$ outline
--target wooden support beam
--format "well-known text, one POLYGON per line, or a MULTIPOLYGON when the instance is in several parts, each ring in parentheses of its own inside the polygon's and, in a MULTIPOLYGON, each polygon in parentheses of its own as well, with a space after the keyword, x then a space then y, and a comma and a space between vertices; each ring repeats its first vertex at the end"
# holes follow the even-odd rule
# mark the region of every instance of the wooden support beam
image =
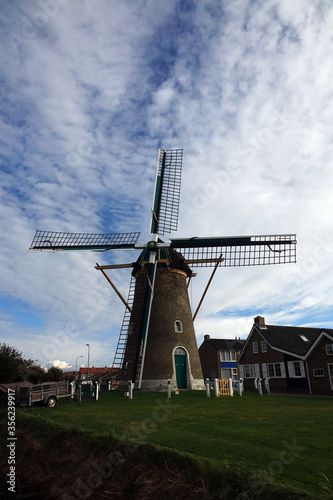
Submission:
POLYGON ((129 311, 129 312, 133 312, 131 308, 120 292, 112 281, 104 270, 103 267, 105 266, 99 266, 97 263, 97 266, 95 268, 101 271, 101 272, 107 280, 114 290, 125 306, 129 311))
POLYGON ((133 267, 133 263, 126 264, 108 265, 102 266, 97 263, 97 264, 95 267, 95 269, 99 270, 112 269, 127 268, 131 268, 133 267))
POLYGON ((202 303, 210 285, 215 274, 217 270, 219 263, 223 261, 225 259, 222 259, 222 253, 217 261, 213 271, 205 289, 200 301, 194 314, 192 319, 194 321, 202 304, 202 303))
POLYGON ((184 260, 184 264, 191 264, 208 263, 219 263, 224 261, 224 259, 218 258, 215 258, 211 259, 194 259, 184 260))
POLYGON ((192 278, 196 277, 197 275, 197 273, 193 273, 189 276, 187 284, 187 287, 188 289, 192 278))

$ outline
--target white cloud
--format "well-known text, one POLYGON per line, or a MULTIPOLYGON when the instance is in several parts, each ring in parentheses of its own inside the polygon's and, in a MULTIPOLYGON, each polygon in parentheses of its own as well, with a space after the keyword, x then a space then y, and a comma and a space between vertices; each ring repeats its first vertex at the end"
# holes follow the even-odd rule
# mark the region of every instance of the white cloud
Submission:
POLYGON ((67 369, 72 368, 72 365, 71 365, 65 361, 55 360, 51 361, 50 360, 48 364, 49 366, 50 367, 54 367, 58 368, 62 370, 66 370, 67 369))
MULTIPOLYGON (((2 102, 0 154, 2 165, 0 192, 2 248, 0 254, 1 283, 2 337, 45 365, 49 359, 64 359, 74 367, 76 357, 85 354, 85 344, 90 342, 95 365, 111 363, 123 312, 117 298, 94 266, 97 260, 103 263, 134 261, 138 256, 126 252, 31 254, 26 253, 35 229, 76 232, 142 231, 141 241, 147 240, 158 147, 184 147, 184 164, 178 236, 188 236, 297 233, 299 242, 297 265, 249 269, 219 269, 195 324, 199 340, 205 332, 215 336, 244 336, 250 331, 254 315, 265 315, 267 322, 330 323, 332 251, 328 236, 331 232, 332 137, 331 128, 333 106, 330 91, 333 71, 331 62, 333 9, 330 2, 272 0, 263 2, 224 1, 222 5, 208 0, 191 5, 180 2, 109 2, 104 0, 55 3, 53 13, 34 2, 4 1, 2 9, 5 35, 0 42, 2 57, 2 102)), ((197 304, 210 273, 200 269, 193 285, 193 305, 197 304)), ((111 274, 125 296, 130 277, 126 271, 111 274)))

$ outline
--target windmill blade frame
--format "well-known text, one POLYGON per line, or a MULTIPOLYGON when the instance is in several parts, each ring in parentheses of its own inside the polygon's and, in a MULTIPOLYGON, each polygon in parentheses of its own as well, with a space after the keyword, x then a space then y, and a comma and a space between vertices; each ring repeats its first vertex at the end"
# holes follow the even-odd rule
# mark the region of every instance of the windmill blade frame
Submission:
POLYGON ((296 245, 297 243, 295 234, 281 234, 279 235, 262 235, 238 237, 224 237, 180 239, 176 238, 171 239, 170 246, 178 251, 184 256, 185 262, 189 262, 191 266, 202 267, 210 267, 214 266, 222 254, 223 259, 219 261, 218 267, 235 267, 282 264, 296 262, 296 245))
POLYGON ((166 150, 160 149, 158 159, 155 184, 152 209, 152 214, 150 228, 150 234, 156 234, 163 235, 177 230, 180 198, 181 182, 183 153, 183 149, 176 149, 166 150))
POLYGON ((75 250, 106 251, 114 249, 134 249, 141 232, 121 233, 100 234, 82 233, 72 233, 48 231, 43 231, 37 230, 32 241, 29 251, 71 251, 75 250))

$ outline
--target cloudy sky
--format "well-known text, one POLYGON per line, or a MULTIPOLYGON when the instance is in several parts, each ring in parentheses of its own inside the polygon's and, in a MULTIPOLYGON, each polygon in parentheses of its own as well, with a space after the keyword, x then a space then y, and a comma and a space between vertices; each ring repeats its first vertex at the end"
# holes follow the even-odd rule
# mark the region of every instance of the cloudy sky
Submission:
MULTIPOLYGON (((0 340, 14 346, 44 366, 57 363, 63 367, 87 362, 87 342, 91 347, 91 366, 111 365, 123 314, 123 306, 101 273, 93 268, 98 260, 102 264, 132 262, 138 256, 128 251, 101 253, 85 252, 27 253, 35 230, 102 233, 140 231, 142 243, 149 240, 149 225, 158 149, 184 148, 184 158, 179 225, 174 237, 280 234, 297 234, 297 264, 244 268, 221 268, 217 272, 195 323, 199 346, 206 332, 213 337, 247 337, 256 315, 264 315, 268 324, 333 327, 331 308, 333 297, 332 257, 333 111, 333 6, 331 0, 167 0, 38 0, 1 0, 1 24, 0 205, 1 209, 0 292, 0 340)), ((192 308, 196 306, 212 270, 200 269, 190 289, 192 308)), ((109 275, 126 296, 131 271, 118 270, 109 275)))

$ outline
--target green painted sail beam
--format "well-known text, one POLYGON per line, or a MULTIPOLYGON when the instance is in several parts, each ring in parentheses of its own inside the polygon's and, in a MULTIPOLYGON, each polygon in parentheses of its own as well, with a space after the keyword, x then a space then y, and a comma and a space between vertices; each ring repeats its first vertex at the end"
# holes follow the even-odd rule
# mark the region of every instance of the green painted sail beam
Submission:
POLYGON ((272 235, 270 236, 253 236, 219 237, 196 237, 184 239, 182 238, 175 238, 171 239, 171 248, 195 248, 212 247, 243 246, 283 245, 296 244, 296 235, 272 235))
POLYGON ((166 152, 161 149, 159 154, 163 157, 159 156, 157 170, 155 185, 154 197, 153 199, 152 214, 150 230, 150 234, 158 234, 158 230, 159 222, 161 201, 163 182, 164 173, 165 165, 166 152))

